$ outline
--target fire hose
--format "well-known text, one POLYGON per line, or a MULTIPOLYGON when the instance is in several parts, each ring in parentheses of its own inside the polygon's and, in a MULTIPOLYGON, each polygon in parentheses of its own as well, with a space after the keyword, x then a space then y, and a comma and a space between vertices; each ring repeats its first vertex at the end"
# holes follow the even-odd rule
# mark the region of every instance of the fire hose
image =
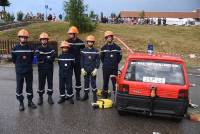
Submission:
POLYGON ((113 37, 120 42, 129 52, 130 53, 134 53, 132 49, 124 42, 118 37, 116 36, 113 37))

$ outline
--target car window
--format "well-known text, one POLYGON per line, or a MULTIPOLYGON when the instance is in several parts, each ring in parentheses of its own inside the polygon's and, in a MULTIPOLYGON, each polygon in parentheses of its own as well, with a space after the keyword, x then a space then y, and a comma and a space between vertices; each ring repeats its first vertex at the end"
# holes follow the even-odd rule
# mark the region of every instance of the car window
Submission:
POLYGON ((184 85, 185 83, 184 76, 181 64, 168 63, 160 62, 139 61, 138 61, 133 61, 129 63, 128 68, 126 72, 125 79, 131 81, 149 82, 153 83, 170 84, 184 85))

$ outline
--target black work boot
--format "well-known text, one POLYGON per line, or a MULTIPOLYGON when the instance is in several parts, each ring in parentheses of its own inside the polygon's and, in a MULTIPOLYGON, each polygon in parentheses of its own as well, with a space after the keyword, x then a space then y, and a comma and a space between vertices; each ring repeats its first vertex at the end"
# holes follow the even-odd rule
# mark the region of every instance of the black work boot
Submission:
POLYGON ((71 98, 69 96, 65 96, 65 100, 69 100, 71 98))
POLYGON ((85 101, 89 99, 88 93, 86 92, 85 91, 83 98, 82 97, 81 101, 85 101))
POLYGON ((58 100, 58 104, 64 103, 65 102, 65 98, 63 97, 62 97, 58 100))
POLYGON ((76 91, 76 100, 80 100, 80 91, 76 91))
POLYGON ((38 105, 42 105, 43 103, 43 96, 39 96, 38 103, 38 105))
POLYGON ((53 106, 54 102, 51 95, 49 95, 48 98, 48 102, 51 106, 52 104, 53 106))
POLYGON ((22 101, 21 100, 19 107, 19 111, 24 111, 25 110, 24 106, 24 102, 22 101))
POLYGON ((28 101, 28 107, 33 108, 31 109, 36 109, 37 107, 32 101, 28 101))
POLYGON ((108 97, 108 92, 107 91, 103 91, 102 93, 102 97, 105 99, 109 98, 108 97))
POLYGON ((69 98, 69 100, 70 104, 74 104, 74 102, 73 98, 69 98))
POLYGON ((93 90, 93 103, 96 103, 97 99, 97 92, 96 91, 94 92, 93 90))

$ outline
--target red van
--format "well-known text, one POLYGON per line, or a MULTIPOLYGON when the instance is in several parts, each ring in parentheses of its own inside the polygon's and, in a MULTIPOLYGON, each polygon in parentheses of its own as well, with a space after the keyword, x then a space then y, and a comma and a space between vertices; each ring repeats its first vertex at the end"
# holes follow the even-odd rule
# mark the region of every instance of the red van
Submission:
POLYGON ((175 117, 181 119, 186 114, 189 103, 188 93, 189 89, 189 82, 185 64, 182 58, 178 56, 171 55, 165 54, 157 54, 139 53, 135 53, 129 55, 122 69, 120 74, 116 77, 117 81, 117 85, 116 104, 118 112, 120 115, 127 111, 131 112, 142 113, 149 115, 162 116, 166 116, 175 117))

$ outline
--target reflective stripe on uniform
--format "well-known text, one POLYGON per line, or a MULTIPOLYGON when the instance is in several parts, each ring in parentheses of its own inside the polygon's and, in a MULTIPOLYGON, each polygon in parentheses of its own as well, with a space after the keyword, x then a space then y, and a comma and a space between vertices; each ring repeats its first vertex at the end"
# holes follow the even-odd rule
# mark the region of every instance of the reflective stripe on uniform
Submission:
POLYGON ((47 91, 53 92, 53 90, 51 89, 47 89, 47 91))
POLYGON ((86 91, 90 90, 90 88, 85 88, 87 89, 83 89, 86 91))
POLYGON ((49 52, 44 52, 37 50, 34 52, 39 52, 37 53, 45 55, 50 54, 56 51, 54 50, 53 50, 49 52))
POLYGON ((67 95, 64 94, 59 96, 64 97, 67 95))
POLYGON ((76 59, 57 59, 60 61, 74 61, 76 59))
POLYGON ((121 52, 121 50, 113 50, 110 52, 121 52))
POLYGON ((104 51, 100 51, 105 53, 108 52, 110 53, 111 52, 117 52, 121 53, 121 50, 102 50, 104 51))
POLYGON ((16 92, 16 96, 22 96, 24 94, 17 94, 16 92))
POLYGON ((25 93, 29 96, 31 96, 33 94, 31 93, 25 93))
POLYGON ((97 88, 91 90, 96 91, 97 91, 97 88))
POLYGON ((66 94, 67 97, 71 97, 75 95, 74 94, 68 95, 70 94, 66 94))
POLYGON ((85 43, 68 43, 71 45, 85 45, 85 43))
POLYGON ((75 88, 82 88, 82 86, 75 86, 75 88))
POLYGON ((99 54, 99 52, 89 52, 81 51, 81 53, 86 54, 99 54))
POLYGON ((29 53, 34 51, 32 50, 14 50, 16 51, 12 51, 12 53, 22 53, 26 52, 29 53))
POLYGON ((45 91, 43 90, 37 90, 37 92, 41 92, 41 93, 45 91))

